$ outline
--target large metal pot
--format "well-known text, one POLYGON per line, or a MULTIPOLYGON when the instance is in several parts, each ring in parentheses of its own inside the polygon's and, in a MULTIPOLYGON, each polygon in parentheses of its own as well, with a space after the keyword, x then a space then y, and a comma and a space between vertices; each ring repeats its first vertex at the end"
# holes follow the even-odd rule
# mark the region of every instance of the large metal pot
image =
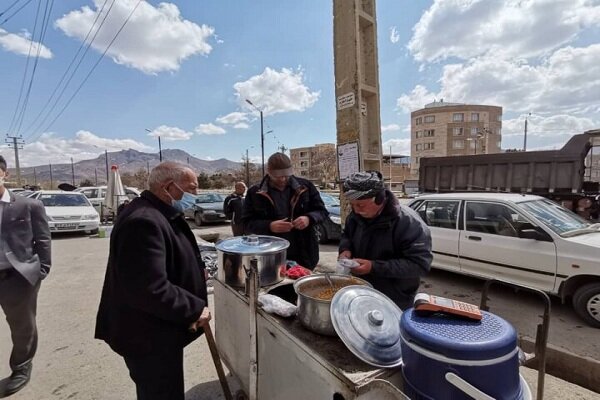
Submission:
POLYGON ((245 287, 247 273, 253 260, 257 263, 260 286, 267 286, 280 282, 285 276, 287 248, 290 246, 288 240, 270 236, 250 235, 225 239, 216 244, 218 256, 218 268, 217 279, 231 286, 240 287, 245 287))
POLYGON ((316 333, 324 335, 333 336, 337 335, 331 319, 330 312, 331 300, 336 291, 346 286, 357 285, 372 286, 367 281, 350 275, 332 274, 315 274, 300 278, 294 284, 294 288, 298 296, 297 303, 298 311, 297 316, 301 324, 308 329, 316 333))

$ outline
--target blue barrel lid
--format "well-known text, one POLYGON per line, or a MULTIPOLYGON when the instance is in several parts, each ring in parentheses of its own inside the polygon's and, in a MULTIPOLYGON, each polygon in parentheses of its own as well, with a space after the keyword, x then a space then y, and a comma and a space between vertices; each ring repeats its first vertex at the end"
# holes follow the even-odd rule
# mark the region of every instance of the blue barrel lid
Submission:
POLYGON ((491 313, 482 311, 482 321, 476 321, 437 314, 433 316, 420 316, 414 313, 414 308, 409 308, 402 314, 400 326, 403 339, 426 349, 453 359, 466 360, 484 360, 497 358, 506 355, 515 349, 517 345, 517 333, 513 326, 505 320, 491 313))

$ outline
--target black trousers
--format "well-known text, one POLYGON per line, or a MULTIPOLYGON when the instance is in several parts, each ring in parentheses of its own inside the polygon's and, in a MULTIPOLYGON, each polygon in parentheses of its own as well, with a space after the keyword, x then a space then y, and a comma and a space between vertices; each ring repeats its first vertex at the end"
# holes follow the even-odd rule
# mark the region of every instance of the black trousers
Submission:
POLYGON ((140 357, 124 357, 125 361, 130 373, 130 376, 136 385, 137 400, 184 400, 185 396, 184 391, 183 356, 183 348, 178 349, 172 349, 168 351, 161 349, 155 353, 140 357))
POLYGON ((9 362, 11 370, 17 370, 22 368, 31 362, 37 350, 38 338, 36 323, 37 299, 40 286, 40 282, 33 286, 14 269, 10 269, 5 277, 5 272, 0 280, 0 305, 4 312, 10 329, 13 346, 9 362))

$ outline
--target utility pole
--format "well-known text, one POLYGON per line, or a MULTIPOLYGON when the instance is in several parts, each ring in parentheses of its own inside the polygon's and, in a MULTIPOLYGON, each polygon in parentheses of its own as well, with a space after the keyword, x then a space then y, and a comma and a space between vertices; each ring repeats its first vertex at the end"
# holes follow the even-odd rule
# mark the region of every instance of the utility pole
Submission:
POLYGON ((147 173, 149 176, 150 172, 149 161, 147 159, 147 173))
POLYGON ((159 150, 159 161, 162 162, 162 151, 161 142, 161 138, 162 137, 158 136, 159 150))
POLYGON ((529 112, 525 119, 524 132, 524 140, 523 151, 526 151, 527 145, 527 140, 528 122, 528 116, 532 115, 529 112))
POLYGON ((37 186, 37 180, 36 169, 34 166, 33 170, 34 176, 34 186, 37 186))
POLYGON ((7 133, 7 137, 5 140, 8 144, 10 149, 11 145, 14 150, 15 154, 15 163, 17 178, 17 183, 20 188, 22 186, 21 177, 20 163, 19 158, 19 149, 23 149, 24 142, 21 136, 9 136, 7 133))
POLYGON ((52 166, 53 165, 49 164, 50 181, 50 190, 54 189, 53 188, 53 179, 52 170, 52 166))
POLYGON ((72 185, 75 186, 75 179, 74 166, 73 159, 71 156, 71 161, 72 177, 72 185))
POLYGON ((390 150, 389 155, 389 189, 391 192, 392 188, 392 146, 390 146, 389 149, 390 150))
POLYGON ((107 150, 105 150, 105 155, 106 173, 106 180, 108 186, 109 175, 108 158, 107 150))
POLYGON ((95 166, 95 185, 98 186, 98 178, 97 173, 97 169, 95 166))
POLYGON ((246 149, 246 160, 245 158, 246 164, 246 186, 248 187, 250 186, 249 177, 249 149, 246 149))

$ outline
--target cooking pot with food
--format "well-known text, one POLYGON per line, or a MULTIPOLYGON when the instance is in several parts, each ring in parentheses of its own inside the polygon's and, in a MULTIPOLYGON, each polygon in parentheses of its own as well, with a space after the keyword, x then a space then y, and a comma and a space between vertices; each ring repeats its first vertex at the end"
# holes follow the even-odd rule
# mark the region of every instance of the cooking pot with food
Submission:
POLYGON ((256 262, 259 275, 259 283, 261 287, 276 284, 284 279, 286 268, 286 255, 289 242, 281 238, 263 235, 250 235, 225 239, 216 244, 218 256, 218 266, 217 279, 231 286, 238 287, 245 287, 247 274, 252 262, 256 262))
POLYGON ((338 274, 316 274, 300 278, 294 284, 294 288, 298 296, 297 302, 298 312, 297 316, 301 324, 308 329, 316 333, 324 335, 333 336, 337 335, 332 322, 330 314, 331 301, 336 292, 344 287, 355 285, 368 286, 372 286, 367 281, 353 276, 338 274))

